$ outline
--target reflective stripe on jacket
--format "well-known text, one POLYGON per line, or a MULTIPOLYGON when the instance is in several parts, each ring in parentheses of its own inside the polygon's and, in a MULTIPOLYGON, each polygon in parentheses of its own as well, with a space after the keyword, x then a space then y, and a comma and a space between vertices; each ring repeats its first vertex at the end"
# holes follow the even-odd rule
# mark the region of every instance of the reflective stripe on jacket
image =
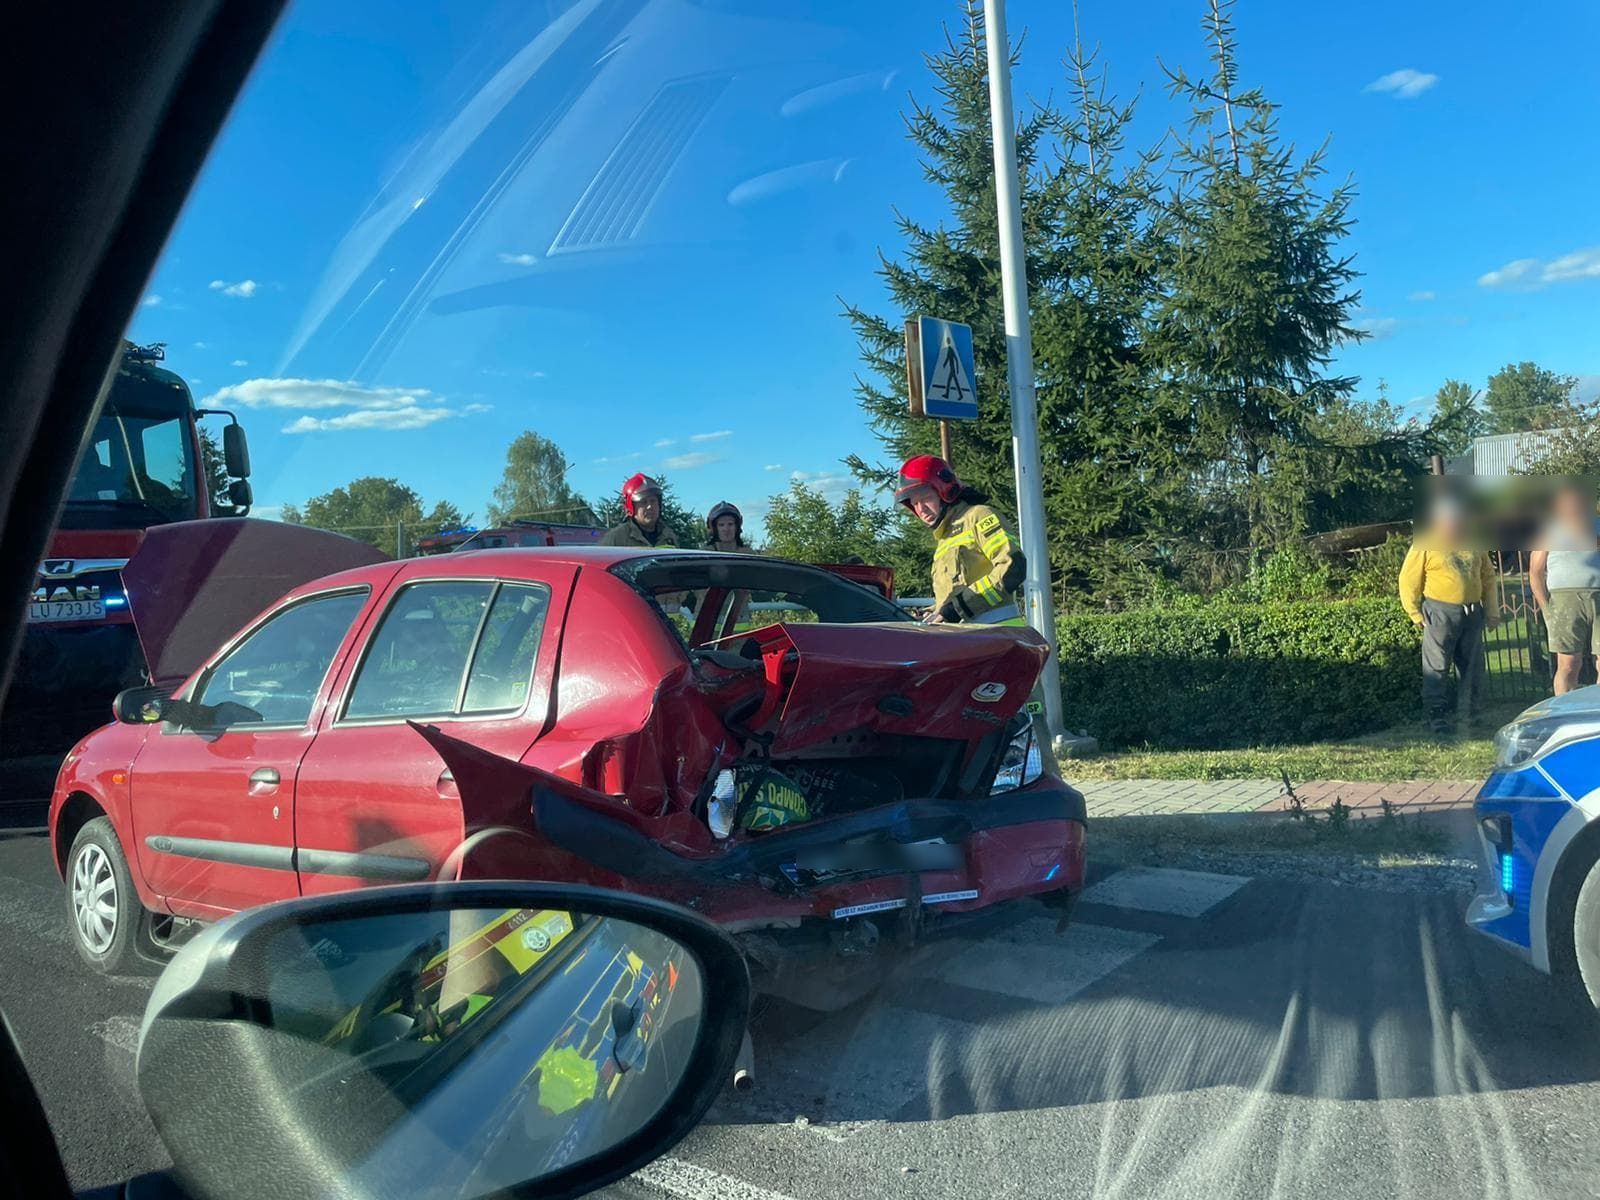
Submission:
POLYGON ((956 619, 965 620, 1010 603, 1026 574, 1025 560, 1018 542, 997 512, 988 505, 957 501, 950 506, 936 531, 937 542, 931 571, 935 604, 950 620, 952 608, 956 619))

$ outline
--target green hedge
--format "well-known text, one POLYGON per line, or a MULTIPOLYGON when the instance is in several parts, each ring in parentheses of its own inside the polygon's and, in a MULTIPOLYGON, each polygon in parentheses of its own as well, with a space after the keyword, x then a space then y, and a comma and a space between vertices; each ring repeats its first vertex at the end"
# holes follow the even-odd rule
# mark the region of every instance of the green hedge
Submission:
POLYGON ((1067 726, 1086 729, 1108 747, 1218 748, 1321 740, 1369 732, 1418 715, 1420 668, 1418 635, 1395 599, 1370 599, 1269 604, 1212 604, 1201 607, 1068 616, 1058 622, 1067 726))

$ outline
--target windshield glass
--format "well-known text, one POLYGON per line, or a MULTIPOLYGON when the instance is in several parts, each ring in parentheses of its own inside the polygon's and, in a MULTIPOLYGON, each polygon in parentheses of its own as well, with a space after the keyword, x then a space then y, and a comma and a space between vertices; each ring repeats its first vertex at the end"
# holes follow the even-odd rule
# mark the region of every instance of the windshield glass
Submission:
POLYGON ((147 379, 180 378, 217 442, 190 435, 171 383, 111 390, 34 585, 0 742, 44 763, 25 799, 35 835, 1 840, 0 999, 52 1076, 51 1113, 94 1097, 113 1150, 86 1123, 62 1136, 84 1189, 161 1165, 131 1082, 142 997, 120 979, 226 913, 389 884, 466 877, 609 886, 692 908, 739 943, 756 992, 751 1074, 641 1186, 661 1195, 759 1198, 1246 1195, 1367 1198, 1586 1194, 1600 1190, 1600 881, 1600 163, 1599 4, 1241 3, 1236 0, 287 0, 124 330, 147 379), (192 698, 211 726, 156 696, 109 725, 112 697, 141 685, 164 629, 171 662, 219 664, 192 698), (344 597, 308 640, 285 595, 344 597))
POLYGON ((192 519, 199 515, 196 464, 188 396, 180 389, 120 373, 87 441, 70 485, 62 521, 63 528, 139 528, 168 521, 192 519))

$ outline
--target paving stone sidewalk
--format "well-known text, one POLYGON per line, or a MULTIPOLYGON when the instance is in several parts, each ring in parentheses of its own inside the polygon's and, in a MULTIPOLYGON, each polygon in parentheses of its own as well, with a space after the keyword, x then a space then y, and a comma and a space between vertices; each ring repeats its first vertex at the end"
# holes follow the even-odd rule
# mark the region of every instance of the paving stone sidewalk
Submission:
MULTIPOLYGON (((1216 781, 1129 779, 1110 781, 1086 781, 1074 784, 1084 793, 1089 817, 1271 812, 1284 810, 1289 806, 1281 780, 1257 779, 1216 781)), ((1294 789, 1307 809, 1327 809, 1338 798, 1353 809, 1376 814, 1385 798, 1405 815, 1469 809, 1481 781, 1416 781, 1384 783, 1317 780, 1293 783, 1294 789)))

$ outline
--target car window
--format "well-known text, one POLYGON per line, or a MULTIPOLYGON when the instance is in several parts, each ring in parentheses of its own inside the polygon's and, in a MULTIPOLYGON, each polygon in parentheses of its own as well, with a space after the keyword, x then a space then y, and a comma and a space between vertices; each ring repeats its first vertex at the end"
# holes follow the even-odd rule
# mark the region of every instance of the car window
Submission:
POLYGON ((537 585, 503 584, 495 595, 473 659, 463 706, 463 712, 488 712, 518 709, 526 702, 533 668, 549 605, 549 589, 537 585))
POLYGON ((257 715, 244 719, 277 725, 304 724, 308 719, 318 690, 334 656, 367 597, 366 589, 317 597, 296 603, 266 620, 210 671, 194 699, 205 705, 237 704, 257 715))
POLYGON ((345 720, 442 714, 455 712, 470 653, 496 585, 487 581, 442 581, 411 584, 402 590, 383 617, 358 670, 344 714, 345 720))

